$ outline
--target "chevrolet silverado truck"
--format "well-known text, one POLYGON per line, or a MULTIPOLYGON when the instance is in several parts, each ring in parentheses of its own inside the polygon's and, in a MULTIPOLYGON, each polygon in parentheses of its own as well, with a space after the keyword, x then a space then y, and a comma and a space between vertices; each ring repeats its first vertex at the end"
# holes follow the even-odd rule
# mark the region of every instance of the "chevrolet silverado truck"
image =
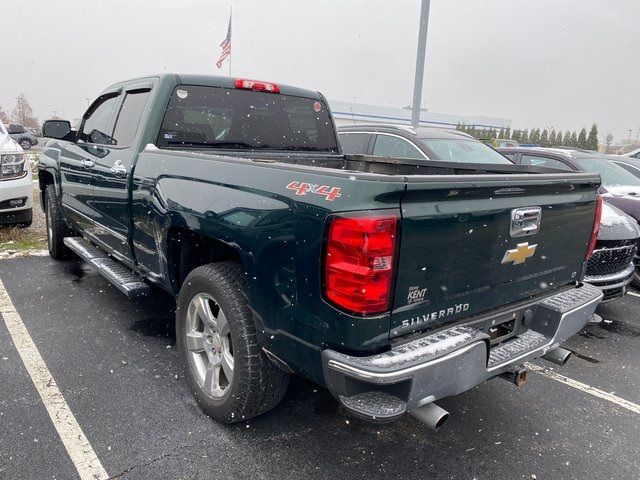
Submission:
POLYGON ((561 363, 568 353, 559 346, 584 326, 602 298, 601 290, 581 282, 596 239, 599 222, 599 175, 517 165, 488 148, 487 163, 473 163, 342 155, 326 98, 316 92, 268 82, 209 76, 165 74, 118 83, 106 89, 87 110, 77 131, 64 121, 46 121, 42 129, 48 139, 38 167, 50 256, 60 260, 75 252, 129 297, 144 295, 155 285, 176 297, 176 337, 190 389, 206 414, 228 423, 245 420, 272 409, 283 397, 292 372, 327 387, 348 412, 370 421, 387 422, 409 412, 436 429, 449 415, 434 403, 444 397, 459 394, 497 375, 519 384, 525 379, 525 361, 542 356, 561 363))

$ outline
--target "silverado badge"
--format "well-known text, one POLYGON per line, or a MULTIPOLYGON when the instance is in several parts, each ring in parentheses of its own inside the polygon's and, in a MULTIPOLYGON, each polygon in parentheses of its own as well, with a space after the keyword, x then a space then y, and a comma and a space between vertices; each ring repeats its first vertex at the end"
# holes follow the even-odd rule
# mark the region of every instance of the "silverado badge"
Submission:
POLYGON ((537 248, 537 244, 533 245, 529 245, 529 242, 519 243, 515 249, 507 250, 502 260, 501 264, 511 263, 511 262, 515 265, 521 264, 525 262, 529 258, 533 256, 537 248))

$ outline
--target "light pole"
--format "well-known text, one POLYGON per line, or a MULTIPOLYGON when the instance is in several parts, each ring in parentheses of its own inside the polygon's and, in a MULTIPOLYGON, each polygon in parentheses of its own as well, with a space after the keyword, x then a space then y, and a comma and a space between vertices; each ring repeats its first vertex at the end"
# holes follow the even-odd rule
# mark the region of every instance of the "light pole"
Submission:
POLYGON ((417 57, 415 74, 413 98, 411 124, 415 127, 419 126, 420 114, 420 109, 422 97, 422 91, 424 72, 428 23, 429 16, 430 0, 422 0, 420 20, 418 40, 417 57))

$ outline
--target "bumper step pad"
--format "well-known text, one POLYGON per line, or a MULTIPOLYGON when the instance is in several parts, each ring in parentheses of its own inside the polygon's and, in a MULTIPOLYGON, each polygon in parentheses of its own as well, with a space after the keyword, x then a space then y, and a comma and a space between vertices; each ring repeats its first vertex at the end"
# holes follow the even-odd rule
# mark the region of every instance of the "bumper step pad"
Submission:
POLYGON ((489 358, 487 366, 490 368, 507 362, 518 355, 538 348, 549 342, 550 338, 535 331, 529 330, 520 336, 506 342, 490 350, 489 358))
POLYGON ((64 240, 65 245, 86 262, 93 267, 104 277, 129 298, 135 298, 146 295, 150 292, 150 287, 145 283, 138 276, 83 238, 79 237, 66 237, 64 240))
POLYGON ((340 395, 339 399, 342 405, 352 414, 366 420, 381 423, 386 423, 394 420, 404 414, 406 409, 406 403, 402 400, 394 396, 384 392, 366 392, 347 397, 340 395))

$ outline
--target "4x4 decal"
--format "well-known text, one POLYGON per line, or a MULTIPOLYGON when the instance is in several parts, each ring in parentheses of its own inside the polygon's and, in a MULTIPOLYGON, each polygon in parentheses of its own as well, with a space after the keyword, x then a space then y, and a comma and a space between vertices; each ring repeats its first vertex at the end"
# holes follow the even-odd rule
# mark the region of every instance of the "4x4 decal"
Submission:
POLYGON ((342 196, 341 195, 339 187, 333 187, 325 185, 310 184, 305 182, 293 181, 286 186, 286 189, 294 190, 296 195, 302 196, 310 193, 324 196, 327 201, 332 201, 342 196))

